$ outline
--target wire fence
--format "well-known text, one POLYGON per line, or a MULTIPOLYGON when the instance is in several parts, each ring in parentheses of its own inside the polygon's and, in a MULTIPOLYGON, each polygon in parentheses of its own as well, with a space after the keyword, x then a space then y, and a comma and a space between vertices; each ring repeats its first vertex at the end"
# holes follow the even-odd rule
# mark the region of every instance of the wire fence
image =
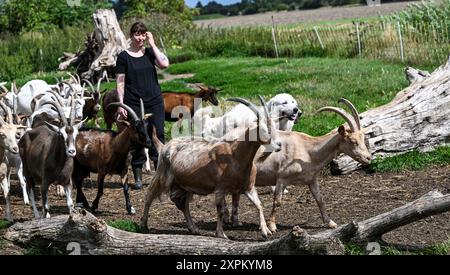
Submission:
POLYGON ((350 58, 356 57, 423 65, 442 64, 447 58, 450 51, 449 27, 447 22, 415 25, 397 22, 362 23, 354 22, 355 23, 338 26, 318 26, 305 28, 299 27, 295 28, 289 27, 262 27, 224 28, 218 29, 208 28, 195 31, 186 36, 183 44, 184 48, 191 48, 206 56, 229 55, 236 55, 272 57, 293 57, 316 56, 328 56, 350 58))

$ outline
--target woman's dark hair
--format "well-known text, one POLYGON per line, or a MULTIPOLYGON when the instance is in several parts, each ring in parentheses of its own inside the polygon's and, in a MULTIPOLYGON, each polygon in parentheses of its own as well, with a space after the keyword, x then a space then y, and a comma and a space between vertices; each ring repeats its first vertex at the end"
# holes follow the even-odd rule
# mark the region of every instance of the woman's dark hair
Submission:
POLYGON ((136 33, 142 34, 140 33, 146 33, 148 29, 147 28, 144 23, 140 22, 136 22, 131 26, 130 31, 130 36, 131 36, 136 33))

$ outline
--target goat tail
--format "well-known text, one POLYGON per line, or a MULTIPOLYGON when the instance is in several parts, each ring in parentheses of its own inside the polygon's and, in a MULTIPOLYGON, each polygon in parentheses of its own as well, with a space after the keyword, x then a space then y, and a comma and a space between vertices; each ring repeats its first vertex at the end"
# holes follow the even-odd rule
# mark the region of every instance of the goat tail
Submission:
POLYGON ((158 152, 159 153, 160 153, 162 149, 164 144, 160 141, 158 137, 157 138, 156 129, 154 125, 153 124, 152 139, 154 144, 158 152))

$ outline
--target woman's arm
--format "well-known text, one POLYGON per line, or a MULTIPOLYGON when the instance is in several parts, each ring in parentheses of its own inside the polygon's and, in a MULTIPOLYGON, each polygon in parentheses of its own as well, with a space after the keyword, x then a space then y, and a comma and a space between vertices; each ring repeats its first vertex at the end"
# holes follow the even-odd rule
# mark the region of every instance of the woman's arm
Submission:
POLYGON ((154 40, 153 36, 151 32, 147 32, 147 40, 150 46, 153 50, 156 59, 156 63, 157 65, 160 69, 164 69, 170 66, 169 60, 166 55, 161 52, 157 47, 154 41, 154 40))
MULTIPOLYGON (((125 85, 125 74, 117 74, 116 78, 118 97, 119 95, 119 101, 123 104, 125 85)), ((121 107, 119 107, 118 110, 119 115, 125 119, 126 117, 127 119, 127 111, 121 107)))

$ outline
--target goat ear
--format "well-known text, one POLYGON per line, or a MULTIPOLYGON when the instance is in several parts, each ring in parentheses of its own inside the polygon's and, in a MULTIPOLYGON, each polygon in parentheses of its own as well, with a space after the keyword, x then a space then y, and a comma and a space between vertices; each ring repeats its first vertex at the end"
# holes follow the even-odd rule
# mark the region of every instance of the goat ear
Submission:
POLYGON ((342 124, 338 129, 339 134, 344 137, 348 136, 347 135, 347 133, 345 128, 342 124))
POLYGON ((130 122, 125 120, 119 119, 118 118, 117 122, 125 124, 126 127, 130 127, 130 122))

